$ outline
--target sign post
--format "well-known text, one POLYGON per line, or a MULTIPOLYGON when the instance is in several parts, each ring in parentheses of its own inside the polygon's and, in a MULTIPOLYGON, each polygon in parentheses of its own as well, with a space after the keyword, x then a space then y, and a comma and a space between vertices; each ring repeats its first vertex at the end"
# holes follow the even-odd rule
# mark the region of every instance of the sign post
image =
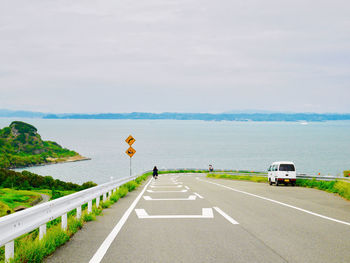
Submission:
POLYGON ((133 156, 136 152, 136 150, 130 146, 136 141, 130 134, 129 137, 125 140, 128 145, 129 143, 129 147, 126 152, 126 153, 130 158, 130 176, 132 175, 132 171, 131 166, 132 168, 131 164, 132 166, 131 160, 133 156))

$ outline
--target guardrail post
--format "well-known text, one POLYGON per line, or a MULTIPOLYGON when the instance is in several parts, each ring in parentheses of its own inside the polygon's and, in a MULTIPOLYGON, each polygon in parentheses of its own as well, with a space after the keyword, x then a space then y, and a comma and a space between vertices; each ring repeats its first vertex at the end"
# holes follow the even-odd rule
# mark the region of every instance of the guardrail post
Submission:
POLYGON ((100 200, 100 196, 96 197, 96 207, 99 207, 100 200))
POLYGON ((103 202, 105 202, 107 198, 106 193, 104 193, 103 196, 103 202))
POLYGON ((92 211, 92 200, 88 201, 88 213, 91 213, 92 211))
POLYGON ((12 258, 14 258, 14 241, 12 241, 6 244, 5 245, 5 262, 10 262, 8 261, 12 258))
POLYGON ((108 194, 108 201, 110 199, 112 192, 113 191, 109 191, 108 194))
POLYGON ((39 240, 41 240, 46 234, 46 223, 42 225, 39 227, 39 240))
POLYGON ((79 219, 81 218, 82 209, 80 205, 79 207, 75 208, 77 209, 76 218, 79 219))
POLYGON ((61 218, 61 227, 65 232, 67 229, 67 213, 66 213, 62 215, 61 218))

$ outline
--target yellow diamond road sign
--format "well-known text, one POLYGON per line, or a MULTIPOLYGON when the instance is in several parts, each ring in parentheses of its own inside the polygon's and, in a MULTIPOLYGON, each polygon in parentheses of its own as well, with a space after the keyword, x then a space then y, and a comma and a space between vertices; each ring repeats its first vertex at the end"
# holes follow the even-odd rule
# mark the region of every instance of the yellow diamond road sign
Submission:
POLYGON ((126 152, 126 154, 130 156, 130 159, 136 152, 136 150, 134 148, 130 147, 129 148, 126 152))
POLYGON ((127 143, 131 146, 135 141, 135 140, 130 134, 129 137, 125 140, 126 142, 127 143))

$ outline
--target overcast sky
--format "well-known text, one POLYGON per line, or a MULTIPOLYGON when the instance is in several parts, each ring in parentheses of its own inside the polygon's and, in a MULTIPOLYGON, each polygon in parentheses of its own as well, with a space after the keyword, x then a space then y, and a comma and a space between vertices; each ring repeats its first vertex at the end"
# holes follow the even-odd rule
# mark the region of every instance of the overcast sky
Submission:
POLYGON ((301 112, 350 112, 350 0, 344 0, 185 0, 29 0, 0 0, 0 108, 49 112, 131 112, 135 111, 154 112, 221 112, 250 109, 301 112))

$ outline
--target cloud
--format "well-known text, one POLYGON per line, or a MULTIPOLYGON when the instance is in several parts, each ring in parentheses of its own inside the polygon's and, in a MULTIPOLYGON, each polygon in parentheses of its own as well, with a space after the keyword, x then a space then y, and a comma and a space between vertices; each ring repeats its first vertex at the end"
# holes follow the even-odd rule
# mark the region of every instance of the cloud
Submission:
POLYGON ((238 1, 223 0, 219 3, 207 0, 193 0, 105 1, 101 2, 60 0, 47 2, 43 0, 27 1, 6 1, 0 11, 0 89, 2 93, 0 104, 16 109, 26 109, 62 112, 72 111, 76 112, 172 111, 210 112, 252 108, 271 110, 296 111, 350 111, 349 101, 350 45, 349 19, 350 3, 342 0, 328 1, 280 1, 274 0, 260 1, 256 0, 238 1), (125 99, 131 91, 133 96, 132 103, 125 99))

